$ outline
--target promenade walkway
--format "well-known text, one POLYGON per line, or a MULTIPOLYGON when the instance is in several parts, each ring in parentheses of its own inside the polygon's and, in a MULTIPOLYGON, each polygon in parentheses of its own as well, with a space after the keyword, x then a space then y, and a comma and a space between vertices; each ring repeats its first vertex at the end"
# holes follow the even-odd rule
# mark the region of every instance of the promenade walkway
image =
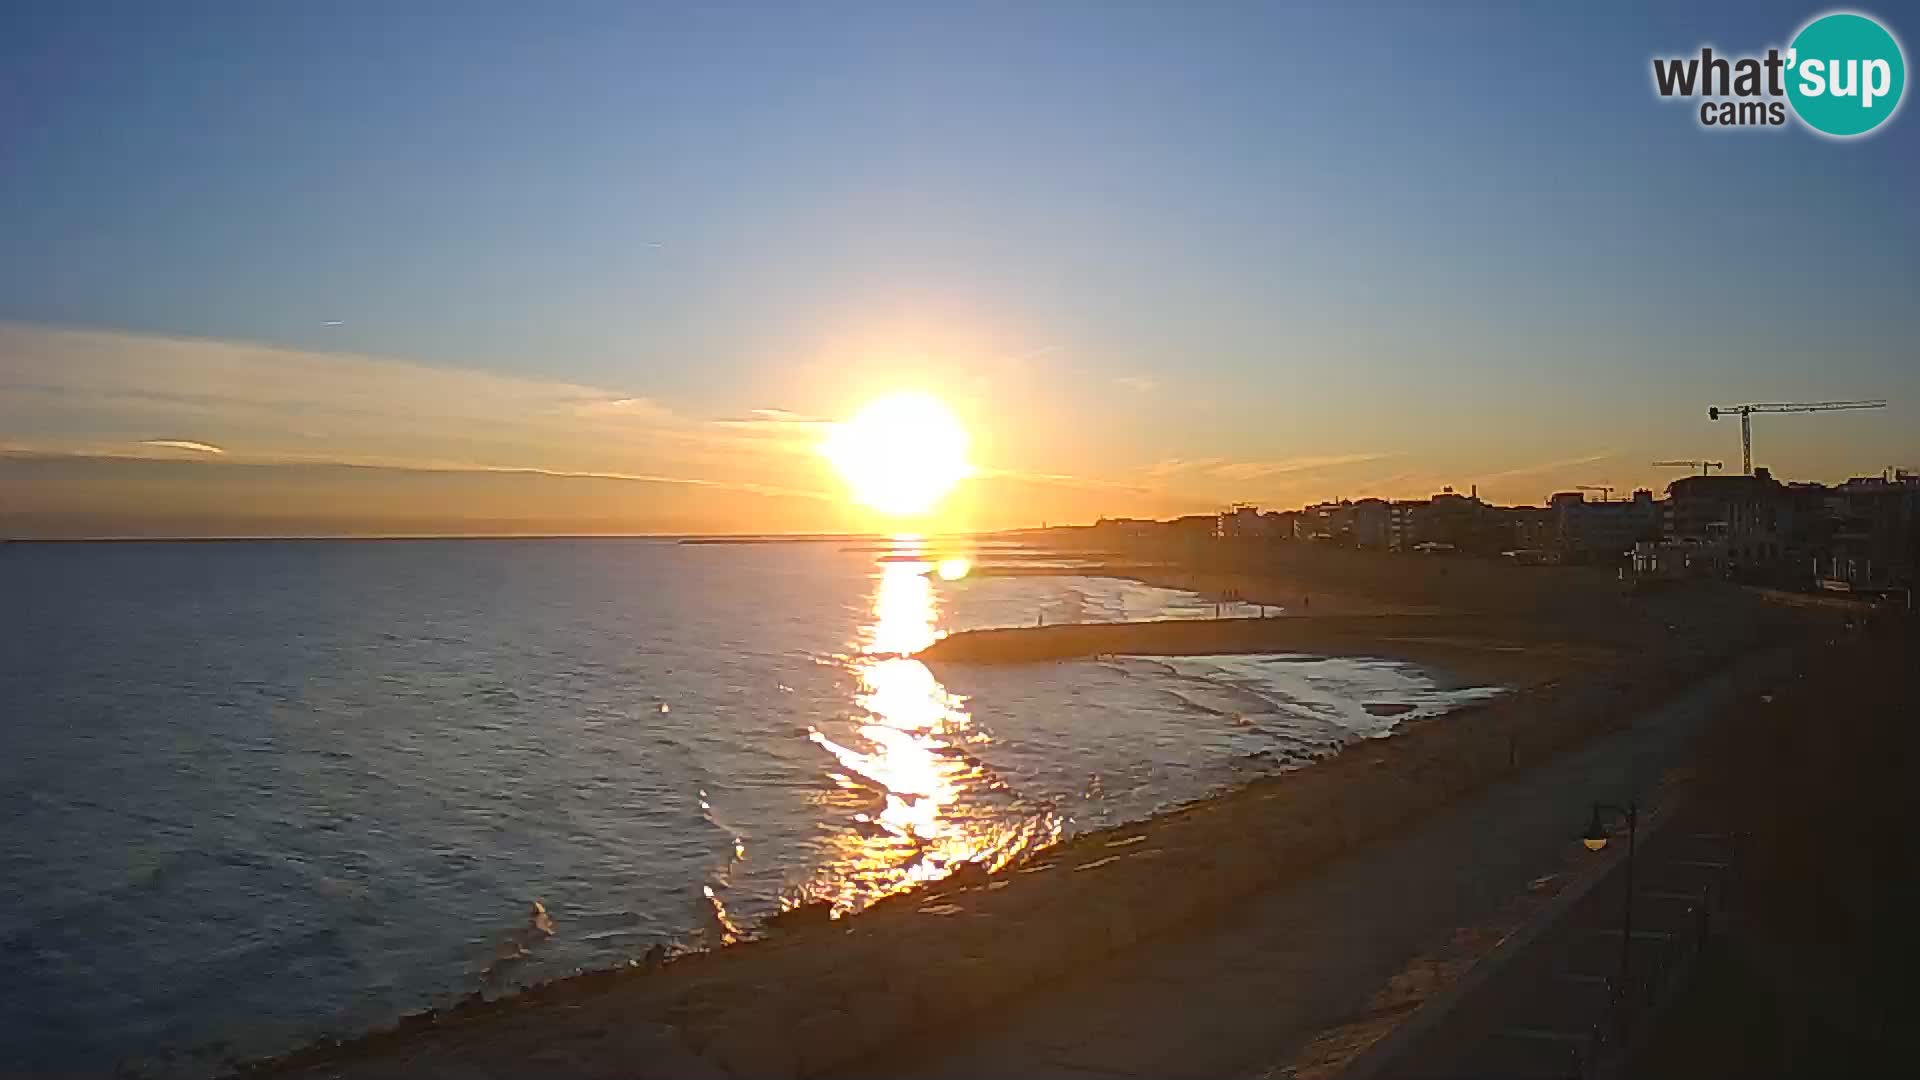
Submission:
POLYGON ((1619 802, 1650 788, 1680 757, 1710 712, 1769 687, 1786 674, 1780 653, 1763 653, 1703 682, 1619 730, 1511 777, 1395 835, 1352 852, 1310 879, 1263 893, 1213 924, 1144 944, 1107 962, 956 1024, 932 1041, 890 1048, 843 1075, 941 1080, 985 1076, 1062 1077, 1202 1077, 1279 1075, 1316 1034, 1365 1016, 1378 992, 1419 957, 1443 949, 1458 931, 1496 921, 1503 907, 1546 874, 1564 867, 1596 799, 1619 802))
POLYGON ((1724 922, 1730 894, 1737 894, 1737 862, 1727 822, 1714 820, 1708 807, 1690 799, 1668 811, 1642 839, 1634 861, 1632 927, 1623 951, 1624 903, 1628 882, 1623 859, 1616 857, 1593 889, 1580 891, 1490 958, 1487 971, 1429 1016, 1417 1016, 1343 1075, 1341 1080, 1445 1080, 1451 1078, 1603 1077, 1617 1075, 1646 1043, 1661 1008, 1683 987, 1708 933, 1724 922))

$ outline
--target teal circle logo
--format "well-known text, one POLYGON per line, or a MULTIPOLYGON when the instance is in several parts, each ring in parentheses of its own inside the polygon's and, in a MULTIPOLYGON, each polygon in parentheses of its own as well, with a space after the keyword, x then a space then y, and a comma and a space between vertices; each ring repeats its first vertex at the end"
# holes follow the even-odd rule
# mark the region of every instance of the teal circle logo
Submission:
POLYGON ((1891 117, 1898 108, 1904 88, 1905 65, 1902 50, 1890 32, 1872 18, 1854 13, 1833 13, 1810 22, 1791 42, 1787 60, 1787 95, 1797 116, 1815 130, 1833 137, 1854 137, 1871 131, 1891 117))

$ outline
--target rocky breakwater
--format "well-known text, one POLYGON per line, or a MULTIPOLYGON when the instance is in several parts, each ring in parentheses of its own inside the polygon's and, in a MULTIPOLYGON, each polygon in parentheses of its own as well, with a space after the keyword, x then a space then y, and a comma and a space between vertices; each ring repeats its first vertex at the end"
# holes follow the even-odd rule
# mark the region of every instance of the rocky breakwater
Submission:
POLYGON ((1417 663, 1465 679, 1526 686, 1573 670, 1611 665, 1620 651, 1611 643, 1544 639, 1531 624, 1475 614, 1381 614, 1371 615, 1174 620, 963 631, 944 638, 918 654, 927 663, 1024 663, 1068 660, 1120 654, 1167 656, 1272 653, 1379 657, 1417 663))

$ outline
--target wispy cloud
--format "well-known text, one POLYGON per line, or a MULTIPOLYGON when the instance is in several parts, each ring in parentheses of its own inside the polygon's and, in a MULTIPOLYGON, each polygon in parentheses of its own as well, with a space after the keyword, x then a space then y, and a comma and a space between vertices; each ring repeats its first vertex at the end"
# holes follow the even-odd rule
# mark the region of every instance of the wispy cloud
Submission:
POLYGON ((1155 494, 1155 488, 1137 483, 1059 473, 1049 473, 1002 469, 979 469, 976 475, 984 479, 1004 479, 1025 483, 1065 487, 1093 491, 1106 491, 1140 495, 1155 494))
POLYGON ((1159 384, 1156 380, 1148 376, 1140 375, 1119 376, 1113 380, 1115 384, 1123 388, 1136 393, 1150 393, 1157 389, 1159 384))
POLYGON ((1166 458, 1147 466, 1144 471, 1145 475, 1154 478, 1165 478, 1184 473, 1201 471, 1224 463, 1225 459, 1215 457, 1198 459, 1166 458))
POLYGON ((139 445, 156 448, 187 451, 213 455, 226 455, 226 450, 218 446, 198 441, 169 439, 152 439, 141 441, 139 445))
MULTIPOLYGON (((384 467, 453 462, 479 467, 750 484, 799 492, 824 484, 821 467, 801 438, 785 439, 679 414, 655 398, 615 389, 437 366, 359 354, 316 352, 250 343, 0 324, 0 431, 34 431, 30 449, 108 455, 136 450, 201 461, 378 463, 384 467), (146 440, 127 432, 192 432, 194 437, 146 440)), ((795 415, 768 409, 753 415, 758 424, 800 433, 795 415)))
POLYGON ((1237 481, 1249 481, 1284 475, 1372 463, 1382 460, 1389 455, 1378 453, 1346 453, 1326 455, 1307 455, 1285 459, 1233 462, 1216 466, 1209 470, 1210 475, 1223 479, 1237 481))
MULTIPOLYGON (((596 470, 576 470, 440 461, 393 460, 333 454, 317 455, 276 454, 247 456, 246 466, 306 468, 318 467, 393 473, 481 474, 503 476, 536 476, 563 479, 601 480, 710 489, 814 500, 837 501, 839 496, 829 491, 749 482, 660 474, 596 470)), ((133 464, 157 462, 159 458, 109 447, 54 450, 15 443, 0 443, 0 458, 117 461, 133 464)), ((152 440, 136 445, 195 450, 223 455, 221 448, 173 440, 152 440)))
POLYGON ((620 397, 583 401, 573 406, 573 413, 583 416, 635 417, 649 419, 662 419, 672 415, 670 410, 647 398, 629 397, 620 397))
POLYGON ((1491 480, 1530 476, 1590 465, 1619 458, 1622 452, 1618 450, 1603 450, 1575 457, 1554 460, 1500 470, 1484 475, 1491 480))
POLYGON ((1236 482, 1248 482, 1283 475, 1366 464, 1383 460, 1391 455, 1365 452, 1300 456, 1280 459, 1238 461, 1215 457, 1192 459, 1170 458, 1156 462, 1144 470, 1147 476, 1162 480, 1178 476, 1194 479, 1206 478, 1236 482))
POLYGON ((589 470, 566 470, 516 466, 480 465, 453 463, 363 463, 350 463, 358 467, 418 472, 474 473, 538 476, 566 479, 602 480, 708 488, 764 495, 835 501, 838 497, 832 492, 738 481, 655 474, 589 470))
POLYGON ((746 417, 722 417, 711 422, 723 427, 765 430, 799 428, 813 428, 828 425, 831 421, 778 408, 759 408, 751 410, 746 417))
POLYGON ((1007 358, 1009 362, 1016 363, 1041 357, 1059 352, 1061 347, 1056 344, 1047 344, 1012 356, 1007 358))

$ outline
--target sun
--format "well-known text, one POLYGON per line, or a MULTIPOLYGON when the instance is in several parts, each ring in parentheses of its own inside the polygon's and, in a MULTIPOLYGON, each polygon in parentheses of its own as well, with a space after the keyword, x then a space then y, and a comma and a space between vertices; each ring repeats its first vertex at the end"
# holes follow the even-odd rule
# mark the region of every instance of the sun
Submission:
POLYGON ((924 393, 910 392, 885 396, 867 404, 849 420, 835 425, 820 450, 836 468, 856 501, 883 514, 905 517, 927 514, 973 469, 968 460, 969 439, 966 430, 949 410, 935 398, 924 393))

